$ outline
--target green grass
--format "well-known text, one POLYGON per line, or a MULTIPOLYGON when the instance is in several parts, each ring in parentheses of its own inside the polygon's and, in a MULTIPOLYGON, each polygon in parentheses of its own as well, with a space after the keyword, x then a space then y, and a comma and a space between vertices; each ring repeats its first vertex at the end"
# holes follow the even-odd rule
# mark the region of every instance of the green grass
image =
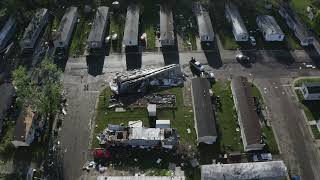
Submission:
POLYGON ((268 149, 270 153, 275 154, 279 154, 278 146, 276 141, 271 127, 264 126, 263 128, 262 126, 262 131, 264 136, 265 136, 267 146, 267 150, 268 149))
POLYGON ((120 14, 114 14, 111 19, 110 22, 109 35, 111 35, 115 33, 118 35, 118 39, 117 40, 112 42, 112 49, 110 49, 114 52, 121 52, 122 46, 123 35, 124 31, 124 27, 125 23, 120 14))
POLYGON ((315 139, 320 139, 320 132, 317 126, 318 125, 312 125, 310 126, 315 139))
POLYGON ((260 92, 260 91, 254 84, 250 83, 252 86, 252 96, 257 97, 261 103, 263 102, 263 98, 261 93, 260 92))
MULTIPOLYGON (((100 95, 97 109, 95 122, 96 126, 94 130, 92 145, 92 148, 99 147, 98 141, 95 137, 106 128, 108 124, 122 124, 127 125, 129 121, 140 120, 142 121, 144 126, 149 127, 151 123, 155 123, 149 121, 147 109, 145 108, 139 108, 129 109, 125 112, 116 112, 112 109, 108 107, 108 99, 112 93, 110 89, 108 87, 102 91, 100 95)), ((182 90, 180 87, 163 90, 157 93, 166 93, 175 94, 177 102, 175 108, 157 109, 157 119, 166 119, 171 120, 171 127, 177 128, 179 134, 181 138, 179 142, 183 145, 191 145, 193 148, 196 144, 196 136, 194 128, 193 116, 192 107, 185 107, 183 103, 183 97, 182 90), (191 128, 191 134, 187 134, 187 128, 191 128)))
POLYGON ((91 27, 89 24, 92 20, 90 16, 84 16, 84 15, 80 17, 80 22, 76 24, 76 29, 73 36, 72 41, 70 46, 69 55, 74 56, 78 56, 83 55, 83 54, 85 50, 86 42, 91 29, 91 27))
POLYGON ((14 147, 11 142, 12 140, 13 135, 15 127, 15 123, 11 121, 3 128, 2 136, 0 142, 0 154, 3 155, 7 156, 9 159, 10 154, 12 154, 14 149, 14 147))
POLYGON ((320 77, 316 78, 306 78, 300 79, 296 81, 295 80, 294 87, 301 87, 303 83, 320 83, 320 77))
POLYGON ((293 9, 299 16, 304 23, 306 23, 307 26, 313 28, 318 35, 320 35, 320 25, 318 24, 313 22, 308 18, 307 11, 306 11, 308 6, 313 6, 311 7, 315 8, 315 12, 320 9, 320 5, 319 1, 315 0, 291 0, 290 3, 290 4, 293 9))
POLYGON ((141 0, 140 2, 143 8, 142 9, 142 13, 140 17, 140 21, 142 29, 141 32, 147 34, 147 45, 146 50, 150 51, 154 51, 155 50, 156 42, 155 30, 154 28, 160 18, 159 15, 158 7, 156 6, 155 5, 153 1, 145 0, 141 0))
MULTIPOLYGON (((274 154, 278 154, 279 152, 277 142, 276 142, 272 128, 267 126, 266 124, 262 124, 262 132, 264 136, 266 141, 267 149, 268 149, 270 153, 274 154)), ((258 98, 261 105, 264 104, 264 101, 261 93, 259 89, 254 84, 250 84, 252 85, 252 96, 258 98)))
POLYGON ((157 118, 160 119, 167 119, 171 120, 171 127, 176 128, 177 128, 178 132, 180 136, 180 143, 183 145, 190 145, 193 147, 197 146, 196 145, 196 133, 194 127, 194 119, 193 108, 191 107, 184 106, 182 88, 179 87, 173 88, 161 91, 160 93, 171 94, 175 94, 176 96, 176 108, 174 109, 167 109, 159 110, 157 113, 157 118), (191 131, 189 135, 187 131, 188 127, 191 131))
POLYGON ((241 140, 241 136, 240 131, 235 131, 238 127, 237 122, 237 116, 234 107, 234 103, 230 86, 230 82, 225 83, 221 82, 216 82, 213 86, 213 91, 215 95, 216 96, 220 96, 220 98, 222 106, 218 111, 216 114, 218 130, 219 134, 218 139, 219 137, 220 148, 222 152, 226 151, 228 152, 239 151, 243 151, 243 146, 241 140))
POLYGON ((224 49, 230 50, 234 50, 241 47, 240 46, 237 42, 236 42, 232 33, 229 29, 225 27, 225 28, 222 29, 224 30, 219 30, 218 32, 220 40, 224 49))
POLYGON ((147 35, 147 45, 146 49, 149 50, 154 50, 155 48, 156 43, 155 42, 156 40, 155 31, 152 25, 146 25, 146 27, 144 27, 144 30, 147 35))
POLYGON ((195 50, 197 49, 196 42, 196 35, 193 33, 189 31, 189 33, 188 31, 184 37, 183 36, 184 42, 184 46, 186 47, 190 47, 189 43, 188 45, 189 41, 191 44, 191 50, 195 50))

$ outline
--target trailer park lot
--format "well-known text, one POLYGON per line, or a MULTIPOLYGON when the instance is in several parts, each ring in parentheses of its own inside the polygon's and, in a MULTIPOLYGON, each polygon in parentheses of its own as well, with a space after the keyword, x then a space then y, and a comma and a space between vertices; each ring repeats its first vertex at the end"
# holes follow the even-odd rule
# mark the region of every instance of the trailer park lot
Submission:
MULTIPOLYGON (((203 52, 195 52, 193 53, 185 52, 178 53, 179 63, 184 71, 188 74, 191 75, 188 65, 188 60, 193 57, 205 64, 208 69, 212 69, 219 81, 227 81, 231 76, 240 75, 246 76, 251 79, 259 88, 264 98, 269 120, 273 128, 276 139, 279 146, 280 156, 286 162, 292 173, 299 174, 308 179, 317 179, 319 175, 316 169, 319 165, 319 142, 312 139, 310 133, 300 109, 295 99, 290 85, 294 78, 302 76, 315 76, 319 75, 318 70, 305 68, 303 63, 313 63, 309 56, 302 52, 295 52, 296 56, 278 56, 276 52, 257 52, 256 64, 255 62, 251 68, 246 68, 234 62, 234 54, 229 51, 220 50, 221 58, 223 65, 219 69, 214 69, 209 65, 211 61, 218 61, 218 59, 207 59, 203 52), (290 64, 281 64, 283 60, 293 62, 290 64)), ((107 86, 107 82, 113 77, 115 72, 126 70, 126 59, 124 55, 112 54, 105 58, 103 68, 103 74, 96 76, 92 76, 88 73, 88 69, 85 57, 75 58, 69 58, 66 68, 64 78, 64 83, 69 106, 67 110, 68 114, 64 122, 61 132, 61 143, 64 151, 65 175, 70 178, 77 177, 82 173, 81 167, 89 155, 89 145, 87 145, 94 137, 89 138, 92 130, 94 129, 94 112, 100 90, 107 86), (89 85, 89 91, 83 91, 84 83, 89 85)), ((156 66, 163 66, 165 62, 162 53, 146 53, 142 55, 142 67, 151 65, 156 66)))
MULTIPOLYGON (((255 21, 245 15, 245 22, 250 36, 254 35, 257 39, 257 45, 253 46, 249 42, 237 42, 233 40, 232 28, 225 18, 223 23, 212 20, 212 28, 202 27, 200 36, 194 30, 197 21, 205 21, 222 16, 219 11, 213 15, 211 10, 219 8, 219 3, 207 12, 197 5, 197 20, 191 18, 187 20, 190 27, 182 27, 185 14, 178 15, 181 9, 171 15, 176 9, 169 6, 159 14, 161 23, 148 24, 156 17, 148 17, 139 11, 147 10, 134 7, 127 8, 136 15, 125 18, 125 13, 120 11, 107 14, 112 8, 106 10, 103 22, 108 22, 104 26, 101 36, 101 48, 87 47, 86 41, 93 17, 94 12, 86 15, 79 13, 80 20, 76 25, 69 46, 69 50, 63 51, 63 57, 55 59, 56 63, 62 66, 64 72, 62 77, 67 105, 63 117, 62 125, 59 129, 57 140, 62 156, 62 174, 65 179, 89 179, 100 174, 97 170, 84 171, 83 167, 86 162, 93 160, 92 152, 95 148, 104 147, 99 144, 97 137, 109 124, 122 124, 127 125, 129 121, 141 120, 144 127, 154 127, 154 119, 148 117, 148 112, 146 108, 139 108, 125 107, 125 112, 116 112, 111 108, 107 107, 109 99, 112 94, 109 83, 121 72, 135 69, 154 68, 160 68, 173 64, 178 64, 185 78, 182 86, 151 91, 161 94, 174 94, 176 99, 175 106, 171 108, 157 109, 157 119, 171 120, 171 127, 178 130, 180 141, 177 151, 147 150, 131 148, 132 152, 128 153, 128 149, 119 149, 115 146, 107 147, 111 150, 115 149, 117 161, 109 162, 106 172, 109 176, 133 176, 140 174, 162 176, 168 176, 168 170, 171 163, 182 167, 187 178, 199 179, 199 168, 191 168, 182 162, 191 157, 195 157, 201 166, 223 161, 225 155, 241 155, 239 162, 251 162, 254 154, 265 152, 272 154, 274 160, 283 160, 290 176, 298 175, 307 180, 320 179, 320 139, 316 139, 305 112, 305 108, 299 101, 299 97, 295 92, 295 83, 298 78, 320 78, 320 47, 317 41, 311 46, 303 47, 290 31, 280 15, 275 15, 276 11, 268 11, 280 25, 286 39, 282 42, 265 42, 260 32, 251 32, 257 25, 250 25, 255 21), (242 76, 248 79, 249 88, 252 95, 258 98, 263 112, 254 118, 260 119, 261 131, 254 131, 263 135, 254 140, 266 139, 266 146, 261 150, 255 150, 248 152, 243 142, 242 127, 238 122, 240 112, 231 82, 238 76, 242 76), (196 111, 193 93, 196 87, 192 87, 192 79, 196 78, 190 67, 190 60, 193 58, 204 65, 206 71, 214 73, 215 82, 208 87, 219 100, 207 101, 213 105, 214 114, 213 118, 214 124, 208 123, 212 131, 207 127, 205 134, 214 134, 217 138, 213 144, 198 144, 200 131, 195 121, 196 111), (237 48, 244 54, 250 58, 250 63, 237 62, 236 57, 239 52, 237 48), (145 40, 151 47, 142 43, 143 31, 151 32, 150 38, 145 40), (176 152, 186 153, 186 157, 177 156, 176 152), (108 37, 110 41, 104 44, 104 35, 108 37), (126 30, 132 34, 123 35, 126 30), (160 39, 156 36, 158 28, 160 39), (125 19, 131 22, 124 23, 125 19), (123 153, 127 155, 122 158, 123 153)), ((202 92, 199 96, 207 97, 210 91, 202 92)), ((241 16, 246 9, 238 8, 241 16)), ((206 26, 206 21, 197 24, 206 26)), ((101 16, 97 11, 96 20, 101 16)), ((257 113, 250 109, 246 112, 257 113)), ((165 8, 159 4, 159 10, 165 8)), ((254 15, 259 15, 260 11, 256 11, 254 15)), ((153 12, 157 8, 148 10, 153 12)))
MULTIPOLYGON (((319 55, 314 47, 296 50, 243 50, 254 60, 249 66, 240 64, 235 61, 236 51, 224 49, 219 37, 216 36, 216 47, 210 47, 204 50, 200 49, 189 52, 185 51, 153 52, 142 52, 140 56, 135 53, 112 53, 95 61, 85 56, 69 57, 64 74, 64 85, 68 102, 67 115, 64 120, 60 135, 61 145, 63 152, 64 175, 66 179, 85 178, 91 175, 81 170, 84 163, 91 158, 91 148, 97 146, 95 129, 104 129, 107 125, 100 127, 96 121, 99 96, 102 90, 108 87, 116 72, 120 72, 130 69, 150 67, 162 67, 168 64, 180 64, 182 71, 189 76, 182 90, 184 106, 191 108, 190 78, 193 78, 189 66, 189 61, 192 57, 204 64, 206 69, 214 72, 218 83, 227 85, 234 76, 246 76, 250 82, 256 85, 262 94, 265 117, 272 128, 279 151, 273 154, 275 159, 282 159, 286 164, 291 175, 299 175, 306 179, 319 179, 320 175, 316 168, 320 166, 320 158, 319 154, 320 142, 314 139, 300 107, 295 97, 292 87, 293 79, 304 76, 320 76, 319 70, 306 65, 315 66, 319 55), (86 91, 84 86, 89 86, 86 91)), ((221 152, 221 147, 213 146, 209 152, 200 150, 200 164, 207 164, 217 157, 214 151, 221 152)), ((122 174, 132 174, 143 171, 130 166, 129 172, 116 170, 108 172, 115 175, 122 174)), ((241 141, 234 137, 235 151, 243 152, 241 141)), ((129 115, 123 118, 135 119, 129 115)), ((148 118, 138 115, 137 118, 148 118)), ((194 142, 189 143, 194 147, 194 142)), ((195 141, 192 137, 189 141, 195 141)))

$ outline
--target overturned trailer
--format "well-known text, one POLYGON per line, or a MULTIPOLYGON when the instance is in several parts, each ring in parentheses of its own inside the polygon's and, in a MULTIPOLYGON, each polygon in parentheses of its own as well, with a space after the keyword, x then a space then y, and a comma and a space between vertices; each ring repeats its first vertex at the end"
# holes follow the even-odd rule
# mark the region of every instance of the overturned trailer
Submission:
POLYGON ((166 66, 159 68, 155 68, 139 69, 116 74, 116 76, 110 83, 110 87, 112 91, 116 94, 145 93, 148 88, 157 87, 172 87, 179 86, 183 84, 183 75, 181 71, 180 66, 176 64, 166 66))

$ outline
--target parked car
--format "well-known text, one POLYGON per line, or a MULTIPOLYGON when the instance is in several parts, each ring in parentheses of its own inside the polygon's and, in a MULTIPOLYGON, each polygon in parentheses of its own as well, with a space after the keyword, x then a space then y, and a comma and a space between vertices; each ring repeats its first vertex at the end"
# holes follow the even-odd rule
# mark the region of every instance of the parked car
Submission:
POLYGON ((253 36, 249 36, 249 40, 252 46, 256 46, 256 41, 254 37, 253 36))
POLYGON ((239 63, 249 63, 250 62, 250 58, 244 54, 244 53, 239 50, 237 50, 236 59, 239 63))
POLYGON ((259 154, 254 154, 253 156, 253 160, 254 162, 263 161, 271 161, 272 159, 272 154, 270 153, 263 153, 259 154))
POLYGON ((194 70, 198 72, 196 73, 200 75, 202 71, 203 73, 205 69, 204 67, 200 62, 195 60, 195 58, 191 58, 191 60, 189 62, 191 70, 194 70))

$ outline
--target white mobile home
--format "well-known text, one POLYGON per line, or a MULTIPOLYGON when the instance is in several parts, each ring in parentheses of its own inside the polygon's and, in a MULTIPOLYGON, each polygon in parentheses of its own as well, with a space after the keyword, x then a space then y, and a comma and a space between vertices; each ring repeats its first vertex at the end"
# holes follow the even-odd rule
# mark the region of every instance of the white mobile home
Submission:
POLYGON ((123 43, 126 47, 131 46, 138 46, 138 41, 139 25, 140 7, 137 5, 129 5, 127 9, 126 19, 125 28, 124 32, 123 43))
POLYGON ((54 46, 57 48, 66 48, 69 46, 72 34, 76 24, 78 16, 77 7, 71 7, 67 9, 60 23, 59 29, 58 29, 56 34, 55 35, 54 46))
POLYGON ((199 35, 201 41, 203 42, 207 42, 214 41, 214 33, 213 29, 212 24, 209 13, 201 4, 196 4, 194 10, 195 8, 195 12, 197 20, 199 35))
POLYGON ((175 43, 174 31, 173 18, 172 11, 170 7, 167 6, 169 5, 162 4, 160 8, 160 41, 162 46, 173 46, 175 43))
POLYGON ((285 35, 284 34, 280 27, 277 23, 273 16, 265 15, 261 15, 256 18, 256 22, 259 28, 262 33, 265 40, 266 41, 283 41, 285 35))
POLYGON ((242 163, 226 164, 219 164, 201 165, 201 180, 259 180, 283 180, 287 179, 287 168, 283 161, 271 161, 267 162, 242 163))
POLYGON ((305 101, 306 100, 320 100, 320 83, 306 83, 302 84, 302 85, 300 89, 303 95, 305 101))
POLYGON ((103 46, 107 28, 108 18, 109 7, 103 6, 101 6, 97 9, 94 21, 92 25, 90 33, 88 38, 87 43, 89 49, 95 49, 102 48, 102 46, 103 46))
POLYGON ((28 26, 25 31, 21 41, 20 40, 20 45, 23 51, 26 50, 33 50, 38 39, 40 34, 47 24, 48 23, 49 15, 48 9, 42 8, 40 9, 38 9, 28 26))
POLYGON ((5 48, 8 43, 8 42, 13 35, 16 29, 16 21, 14 17, 12 15, 8 20, 4 26, 1 30, 0 33, 0 51, 5 48))
POLYGON ((310 31, 307 28, 301 21, 298 17, 291 9, 289 6, 285 6, 287 7, 280 7, 279 12, 280 15, 285 19, 288 26, 294 33, 297 38, 299 39, 301 45, 304 46, 312 45, 314 41, 314 38, 310 31))
POLYGON ((248 41, 249 37, 249 35, 244 23, 237 8, 233 3, 230 2, 225 4, 225 12, 227 20, 232 24, 232 30, 236 41, 248 41))

